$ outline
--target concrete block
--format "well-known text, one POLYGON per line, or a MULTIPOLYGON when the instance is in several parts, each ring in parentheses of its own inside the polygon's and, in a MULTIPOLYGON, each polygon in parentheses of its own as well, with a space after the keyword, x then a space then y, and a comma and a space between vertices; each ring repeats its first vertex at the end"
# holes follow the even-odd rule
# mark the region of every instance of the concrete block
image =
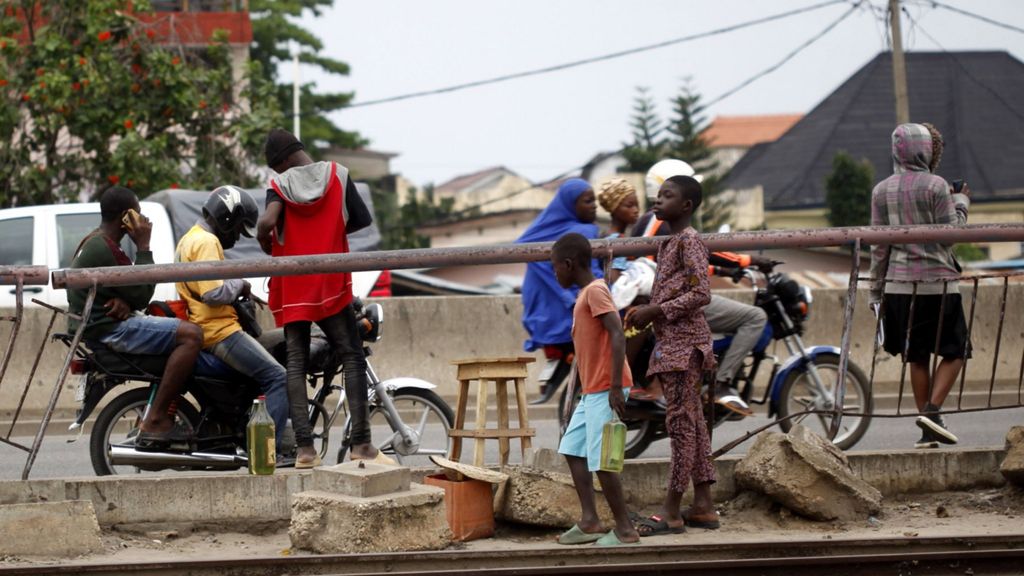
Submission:
POLYGON ((1006 483, 1006 479, 999 473, 999 463, 1003 457, 1003 451, 986 448, 959 448, 940 450, 860 451, 846 455, 854 475, 871 484, 885 496, 901 494, 927 493, 1000 487, 1006 483))
POLYGON ((408 491, 410 486, 410 468, 365 462, 347 462, 333 466, 313 469, 311 490, 340 494, 360 498, 367 498, 391 493, 408 491))
POLYGON ((366 498, 358 498, 341 494, 318 491, 307 491, 292 496, 292 517, 289 534, 293 547, 318 553, 375 553, 443 549, 451 543, 451 535, 445 515, 444 489, 412 483, 408 491, 366 498))
POLYGON ((805 427, 797 425, 787 434, 773 432, 760 434, 747 455, 736 467, 735 476, 739 485, 766 495, 786 507, 806 517, 817 520, 851 520, 879 513, 882 495, 878 490, 853 474, 845 455, 831 443, 811 432, 805 427))
POLYGON ((103 550, 98 522, 91 501, 58 501, 4 505, 0 506, 0 555, 23 556, 71 557, 103 550))
POLYGON ((65 481, 59 479, 55 480, 40 480, 22 481, 18 480, 0 481, 0 505, 67 500, 65 481))
MULTIPOLYGON (((517 466, 509 466, 502 470, 509 475, 509 480, 499 492, 495 505, 498 517, 506 521, 539 526, 559 528, 568 528, 574 526, 580 515, 580 504, 572 479, 569 475, 532 468, 517 466)), ((614 518, 603 495, 599 492, 595 477, 596 502, 599 516, 607 524, 613 523, 614 518)), ((662 499, 664 494, 662 487, 662 499)))
POLYGON ((117 477, 74 480, 67 481, 69 497, 91 501, 101 525, 173 522, 205 522, 244 525, 252 521, 287 521, 290 517, 289 494, 302 489, 300 474, 278 474, 267 476, 205 474, 197 476, 151 477, 126 479, 117 477))
POLYGON ((1024 486, 1024 426, 1014 426, 1009 431, 1006 438, 1006 455, 1001 464, 999 469, 1001 474, 1009 481, 1018 486, 1024 486))
POLYGON ((524 454, 523 466, 538 469, 565 474, 571 474, 565 457, 552 448, 540 448, 532 447, 524 454))

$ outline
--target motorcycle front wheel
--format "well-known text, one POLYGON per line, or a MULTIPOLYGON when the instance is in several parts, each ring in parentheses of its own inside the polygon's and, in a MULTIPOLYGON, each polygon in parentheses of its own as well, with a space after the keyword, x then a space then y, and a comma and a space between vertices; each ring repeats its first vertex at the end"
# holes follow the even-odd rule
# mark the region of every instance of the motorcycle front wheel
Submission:
MULTIPOLYGON (((827 414, 805 414, 788 419, 791 415, 814 409, 818 399, 818 392, 806 368, 791 371, 782 386, 779 402, 780 426, 783 432, 789 432, 793 425, 798 423, 808 427, 814 432, 827 438, 833 418, 827 414)), ((846 450, 854 446, 865 434, 870 424, 873 411, 873 400, 867 378, 859 367, 849 361, 846 376, 846 389, 839 431, 832 441, 839 449, 846 450)), ((840 356, 833 353, 818 354, 814 361, 825 388, 833 392, 838 381, 840 356)))
MULTIPOLYGON (((110 460, 110 445, 115 444, 124 444, 133 445, 139 429, 150 395, 149 387, 129 390, 114 398, 98 415, 90 435, 90 459, 95 473, 100 476, 122 474, 139 474, 145 469, 135 466, 114 466, 110 460)), ((199 414, 192 404, 183 398, 179 398, 176 422, 194 431, 200 420, 199 414)), ((151 471, 163 469, 155 466, 151 471)))

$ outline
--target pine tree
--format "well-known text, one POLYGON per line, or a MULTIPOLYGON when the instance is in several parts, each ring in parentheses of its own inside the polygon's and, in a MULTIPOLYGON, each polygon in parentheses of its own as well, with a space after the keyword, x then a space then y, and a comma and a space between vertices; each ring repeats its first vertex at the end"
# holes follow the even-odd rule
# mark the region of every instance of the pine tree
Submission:
POLYGON ((632 130, 632 143, 624 147, 622 154, 626 161, 626 165, 620 168, 619 172, 637 172, 644 173, 654 164, 662 158, 664 140, 661 136, 663 129, 662 123, 656 112, 654 102, 649 93, 649 89, 645 87, 637 87, 630 126, 632 130))
POLYGON ((830 226, 864 226, 870 223, 871 192, 874 178, 874 169, 867 159, 857 162, 843 150, 834 155, 832 171, 825 179, 827 216, 830 226))
POLYGON ((701 230, 713 231, 732 220, 731 210, 720 189, 721 177, 716 174, 718 166, 709 143, 703 133, 708 128, 700 96, 687 81, 676 97, 672 99, 673 115, 667 127, 669 134, 666 147, 668 157, 685 161, 693 167, 696 173, 704 176, 702 183, 703 195, 699 226, 701 230))

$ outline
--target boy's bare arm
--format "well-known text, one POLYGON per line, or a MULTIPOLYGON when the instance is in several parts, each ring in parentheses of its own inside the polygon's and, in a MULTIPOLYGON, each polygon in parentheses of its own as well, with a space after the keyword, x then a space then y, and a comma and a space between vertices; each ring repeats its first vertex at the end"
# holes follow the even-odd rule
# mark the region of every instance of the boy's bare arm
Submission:
POLYGON ((265 211, 258 221, 257 226, 257 238, 264 252, 270 255, 272 246, 272 233, 277 224, 282 213, 282 202, 270 202, 265 211))
POLYGON ((625 339, 621 322, 617 312, 609 312, 600 316, 605 330, 609 333, 611 349, 611 392, 609 396, 609 402, 611 407, 620 418, 624 416, 625 408, 625 401, 621 392, 623 379, 622 369, 625 362, 625 339))

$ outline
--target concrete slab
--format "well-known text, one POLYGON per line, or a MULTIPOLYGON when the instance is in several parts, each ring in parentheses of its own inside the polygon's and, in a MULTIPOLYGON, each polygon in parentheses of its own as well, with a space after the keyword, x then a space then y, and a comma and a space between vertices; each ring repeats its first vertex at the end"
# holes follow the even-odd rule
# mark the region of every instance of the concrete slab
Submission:
POLYGON ((446 521, 443 489, 411 483, 409 491, 364 498, 320 491, 307 491, 292 496, 292 518, 289 535, 293 547, 318 553, 369 553, 444 549, 451 541, 451 534, 446 521))
POLYGON ((79 500, 0 505, 0 555, 21 556, 72 557, 103 550, 98 522, 91 502, 79 500))
POLYGON ((218 475, 214 474, 164 477, 74 479, 66 481, 68 497, 91 501, 95 508, 99 522, 104 525, 174 522, 243 524, 256 521, 286 521, 290 518, 289 495, 302 490, 308 474, 283 473, 267 476, 233 475, 218 475))
POLYGON ((361 461, 359 462, 349 462, 327 467, 320 467, 313 470, 311 490, 341 494, 354 497, 365 498, 391 493, 408 491, 410 486, 410 468, 361 461))

